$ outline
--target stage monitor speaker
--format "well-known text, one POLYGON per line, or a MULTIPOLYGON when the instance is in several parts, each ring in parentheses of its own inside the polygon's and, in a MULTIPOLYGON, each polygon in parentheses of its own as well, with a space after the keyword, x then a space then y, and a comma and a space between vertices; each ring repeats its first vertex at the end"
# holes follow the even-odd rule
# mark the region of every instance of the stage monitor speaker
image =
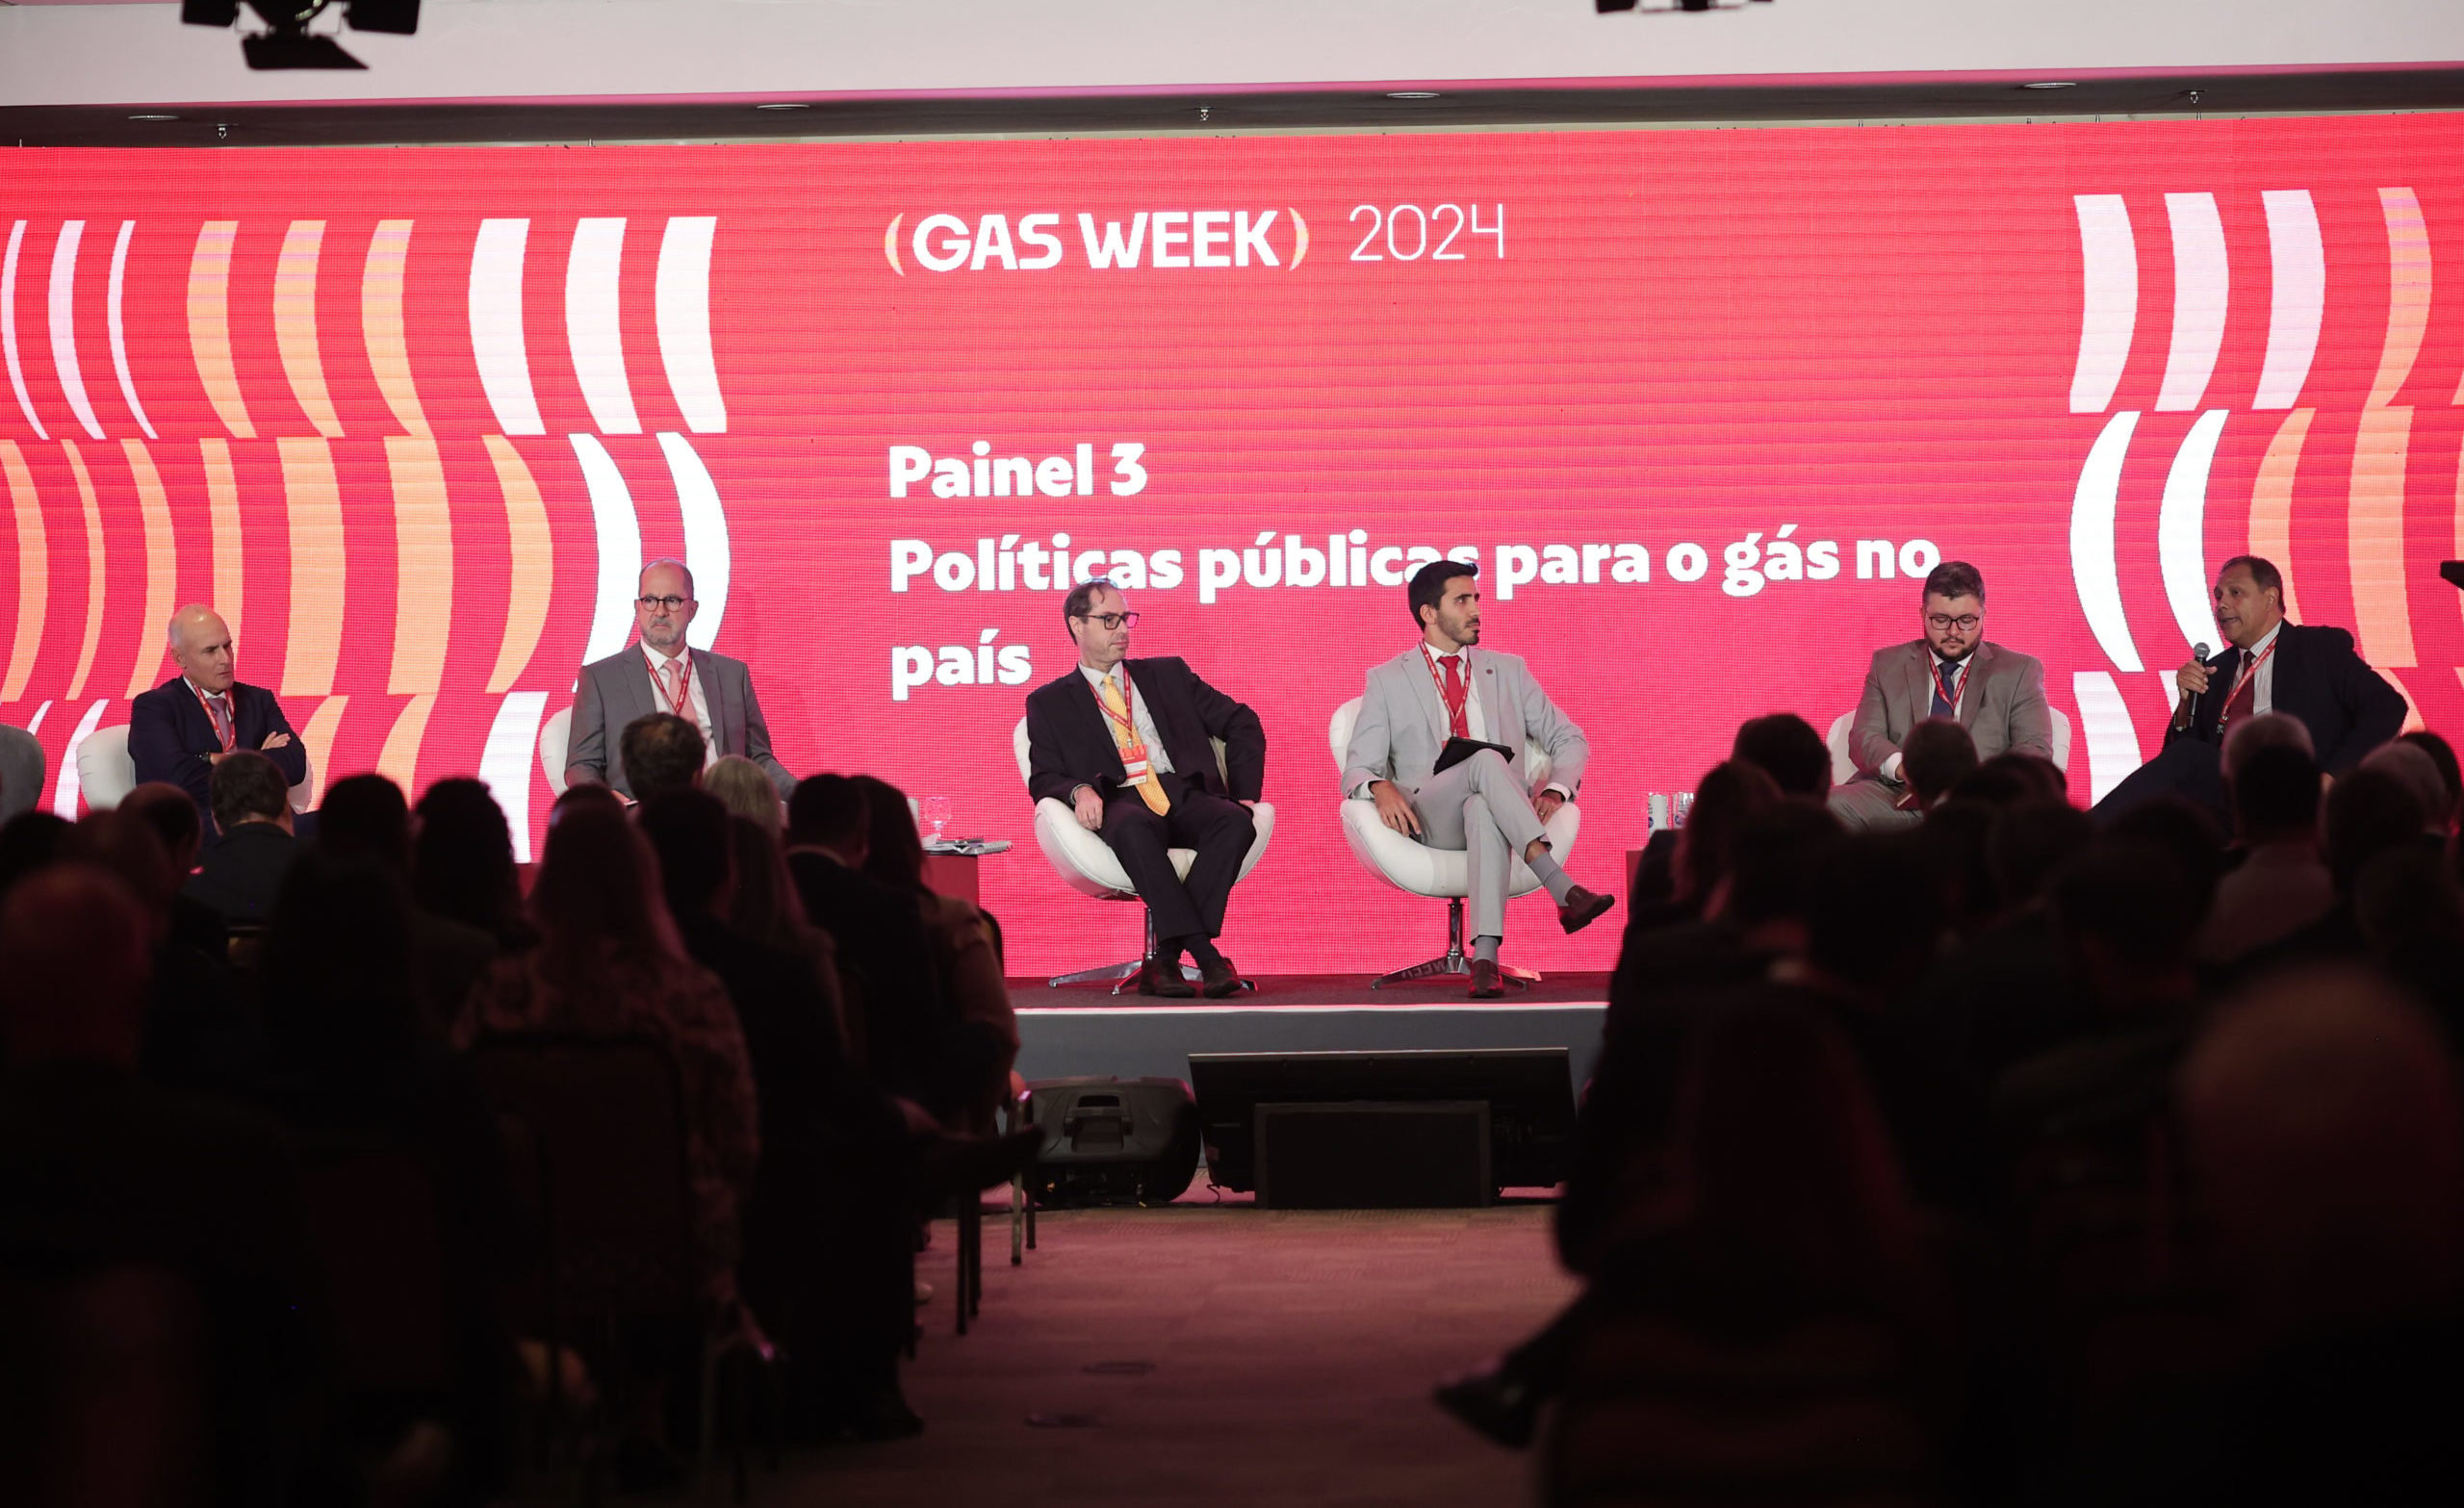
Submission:
POLYGON ((1188 1086, 1174 1078, 1119 1079, 1107 1076, 1039 1081, 1029 1085, 1032 1122, 1043 1130, 1043 1140, 1030 1176, 1039 1203, 1050 1208, 1082 1205, 1157 1205, 1169 1203, 1189 1188, 1197 1168, 1199 1138, 1196 1112, 1188 1086))
POLYGON ((1488 1101, 1262 1104, 1255 1109, 1256 1202, 1264 1208, 1294 1209, 1471 1208, 1490 1205, 1494 1194, 1488 1101))
POLYGON ((1562 1047, 1479 1050, 1193 1054, 1189 1059, 1211 1179, 1223 1188, 1241 1190, 1257 1189, 1256 1112, 1260 1106, 1376 1103, 1413 1105, 1476 1102, 1487 1105, 1491 1188, 1546 1188, 1563 1182, 1572 1144, 1576 1114, 1569 1050, 1562 1047))

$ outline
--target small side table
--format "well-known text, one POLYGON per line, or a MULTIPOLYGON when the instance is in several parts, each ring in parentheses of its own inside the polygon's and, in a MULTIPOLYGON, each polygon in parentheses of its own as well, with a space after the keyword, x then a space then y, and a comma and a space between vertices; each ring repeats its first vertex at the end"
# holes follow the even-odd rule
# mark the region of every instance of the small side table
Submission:
POLYGON ((938 894, 962 899, 972 905, 980 905, 979 866, 981 858, 1008 852, 1012 844, 1005 840, 988 840, 979 852, 965 852, 927 850, 924 856, 922 878, 925 884, 938 894))

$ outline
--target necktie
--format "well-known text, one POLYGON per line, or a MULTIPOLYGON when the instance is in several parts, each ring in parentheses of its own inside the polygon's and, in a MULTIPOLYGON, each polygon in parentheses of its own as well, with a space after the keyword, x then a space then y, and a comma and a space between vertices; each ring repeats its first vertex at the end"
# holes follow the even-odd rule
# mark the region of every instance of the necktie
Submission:
POLYGON ((1450 719, 1450 733, 1456 737, 1468 738, 1468 689, 1464 676, 1463 655, 1459 653, 1443 658, 1447 684, 1447 702, 1450 719))
POLYGON ((216 734, 223 750, 230 753, 237 745, 227 696, 210 696, 205 699, 214 723, 216 734))
POLYGON ((682 683, 682 666, 680 660, 671 659, 662 664, 661 671, 664 687, 671 708, 677 711, 678 715, 685 715, 684 710, 687 705, 687 692, 682 683))
POLYGON ((1161 787, 1160 778, 1153 770, 1142 741, 1136 730, 1131 710, 1115 677, 1108 674, 1100 678, 1099 687, 1116 747, 1127 765, 1133 757, 1148 763, 1144 777, 1135 787, 1151 810, 1160 815, 1168 812, 1170 801, 1161 787))
POLYGON ((2224 712, 2222 722, 2227 728, 2253 715, 2255 710, 2255 676, 2253 672, 2255 657, 2249 650, 2243 650, 2240 654, 2239 682, 2224 712))
POLYGON ((1955 702, 1945 699, 1944 688, 1947 684, 1952 696, 1957 697, 1960 668, 1957 664, 1943 665, 1937 662, 1935 680, 1930 708, 1930 716, 1949 719, 1956 715, 1955 702))

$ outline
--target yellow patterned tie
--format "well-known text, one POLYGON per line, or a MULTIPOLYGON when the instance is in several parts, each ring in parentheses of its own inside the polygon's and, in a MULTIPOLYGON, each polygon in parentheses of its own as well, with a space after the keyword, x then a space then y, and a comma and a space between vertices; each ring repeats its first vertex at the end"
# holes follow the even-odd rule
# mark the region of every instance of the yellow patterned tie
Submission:
MULTIPOLYGON (((1099 680, 1102 701, 1112 716, 1107 719, 1116 745, 1126 764, 1132 752, 1142 748, 1135 730, 1131 712, 1115 678, 1109 673, 1099 680)), ((1160 815, 1169 811, 1169 800, 1160 785, 1160 777, 1153 769, 1150 752, 1146 777, 1135 786, 1151 810, 1160 815)))

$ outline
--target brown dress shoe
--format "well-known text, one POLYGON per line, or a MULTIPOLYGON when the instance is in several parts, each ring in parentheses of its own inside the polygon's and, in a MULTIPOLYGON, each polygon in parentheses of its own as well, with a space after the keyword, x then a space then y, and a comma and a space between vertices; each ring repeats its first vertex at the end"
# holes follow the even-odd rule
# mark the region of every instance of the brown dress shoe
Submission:
POLYGON ((1149 996, 1179 999, 1195 998, 1196 988, 1183 976, 1178 958, 1165 959, 1149 957, 1140 971, 1138 992, 1149 996))
POLYGON ((1580 886, 1572 886, 1565 901, 1558 907, 1558 917, 1563 931, 1568 933, 1578 932, 1611 908, 1615 903, 1615 897, 1590 891, 1580 886))
POLYGON ((1227 998, 1242 992, 1245 983, 1237 968, 1229 959, 1219 955, 1217 963, 1203 968, 1199 989, 1205 997, 1218 999, 1227 998))
POLYGON ((1470 964, 1470 981, 1469 997, 1475 999, 1500 999, 1505 994, 1498 962, 1494 960, 1475 958, 1470 964))

